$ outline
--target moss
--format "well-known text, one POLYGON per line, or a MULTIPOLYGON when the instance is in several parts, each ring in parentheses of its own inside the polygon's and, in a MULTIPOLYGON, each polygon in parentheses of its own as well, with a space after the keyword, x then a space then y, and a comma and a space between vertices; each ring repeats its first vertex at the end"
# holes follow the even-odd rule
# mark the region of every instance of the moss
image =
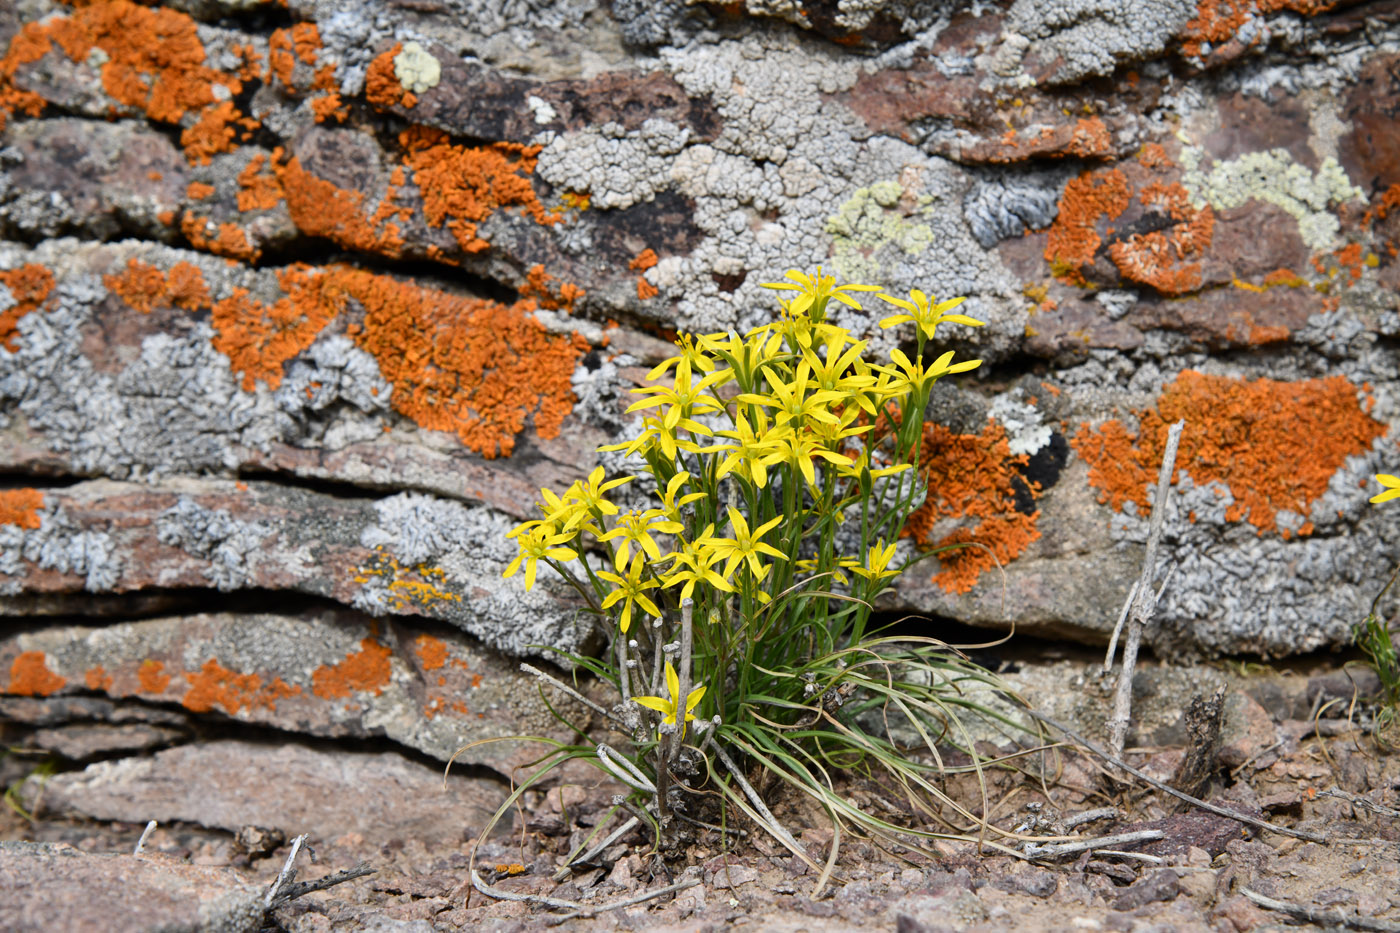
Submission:
MULTIPOLYGON (((1284 509, 1305 516, 1348 457, 1365 452, 1387 429, 1363 411, 1354 386, 1344 376, 1289 382, 1264 379, 1249 381, 1186 370, 1165 388, 1155 408, 1137 412, 1140 427, 1135 434, 1116 418, 1094 428, 1082 426, 1071 443, 1090 466, 1089 482, 1099 490, 1098 500, 1119 511, 1129 500, 1145 511, 1149 506, 1148 491, 1155 480, 1169 425, 1182 417, 1188 421, 1177 459, 1177 475, 1186 470, 1196 487, 1218 482, 1228 488, 1235 501, 1226 511, 1227 521, 1247 521, 1262 532, 1278 530, 1277 514, 1284 509)), ((1309 534, 1312 526, 1306 523, 1298 533, 1309 534)))

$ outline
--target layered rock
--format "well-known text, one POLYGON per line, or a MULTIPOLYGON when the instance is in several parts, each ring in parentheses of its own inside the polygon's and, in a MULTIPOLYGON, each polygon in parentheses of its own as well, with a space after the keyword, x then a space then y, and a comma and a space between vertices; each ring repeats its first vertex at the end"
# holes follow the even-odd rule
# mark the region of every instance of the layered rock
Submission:
MULTIPOLYGON (((491 682, 522 685, 504 657, 592 649, 590 624, 557 580, 531 592, 499 575, 513 554, 503 532, 530 511, 538 490, 585 475, 598 447, 635 431, 626 398, 679 330, 745 329, 776 310, 761 284, 818 263, 847 279, 968 298, 965 309, 989 326, 944 338, 987 361, 979 374, 939 390, 924 441, 931 496, 910 527, 911 547, 977 541, 903 584, 891 608, 1088 640, 1102 639, 1138 569, 1151 484, 1167 423, 1188 420, 1161 562, 1175 569, 1152 637, 1164 653, 1296 653, 1344 643, 1400 551, 1397 514, 1366 505, 1369 475, 1396 465, 1399 147, 1392 119, 1400 26, 1390 3, 1104 4, 743 3, 290 3, 287 12, 205 0, 152 8, 121 2, 0 12, 0 232, 0 462, 17 487, 0 494, 0 576, 7 612, 36 620, 3 644, 0 691, 189 704, 208 662, 256 687, 231 708, 192 709, 325 736, 383 736, 438 757, 475 738, 510 733, 509 716, 457 722, 452 702, 480 712, 450 664, 436 686, 412 646, 435 638, 491 682), (346 662, 368 644, 387 653, 388 681, 332 701, 316 694, 315 671, 346 662), (94 631, 40 625, 42 617, 78 611, 147 616, 94 631), (283 656, 247 654, 240 631, 280 631, 283 656), (211 593, 238 594, 242 614, 199 615, 211 593), (103 631, 127 631, 116 654, 88 647, 103 631), (291 597, 321 601, 308 612, 276 610, 291 597), (147 661, 170 680, 145 690, 147 661)), ((841 308, 835 318, 885 351, 903 335, 877 329, 878 312, 841 308)))

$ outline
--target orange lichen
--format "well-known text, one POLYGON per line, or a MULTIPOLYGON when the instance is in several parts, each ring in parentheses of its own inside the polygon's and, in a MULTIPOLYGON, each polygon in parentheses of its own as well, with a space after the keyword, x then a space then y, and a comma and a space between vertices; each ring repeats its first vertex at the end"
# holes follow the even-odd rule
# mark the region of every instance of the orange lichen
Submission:
POLYGON ((363 321, 346 330, 358 345, 376 358, 382 375, 394 385, 393 407, 426 429, 454 432, 467 447, 489 458, 513 451, 514 439, 532 415, 536 432, 543 437, 555 437, 574 403, 571 381, 574 366, 589 346, 583 338, 551 334, 530 314, 540 303, 526 297, 510 306, 434 291, 345 266, 315 268, 297 264, 278 273, 286 297, 269 306, 253 300, 244 289, 215 304, 211 321, 216 331, 214 347, 227 356, 249 392, 260 379, 273 389, 280 385, 283 364, 307 348, 329 322, 354 304, 363 321))
POLYGON ((1078 119, 1066 151, 1072 155, 1088 158, 1108 155, 1112 150, 1112 141, 1109 131, 1101 118, 1094 116, 1078 119))
POLYGON ((396 43, 393 47, 375 58, 368 67, 365 80, 365 97, 373 105, 382 109, 402 104, 410 107, 416 103, 416 98, 402 87, 395 72, 394 60, 402 51, 402 43, 396 43))
POLYGON ((1365 263, 1363 249, 1360 243, 1351 243, 1333 252, 1333 254, 1339 267, 1349 273, 1350 281, 1354 283, 1361 279, 1365 263))
POLYGON ((211 219, 187 212, 181 219, 181 231, 193 247, 218 255, 253 263, 261 255, 261 251, 250 244, 244 230, 235 224, 227 222, 215 226, 211 219))
MULTIPOLYGON (((238 190, 237 197, 238 209, 243 212, 274 209, 283 199, 282 188, 275 174, 263 171, 268 163, 268 157, 261 153, 253 156, 237 177, 238 190)), ((280 153, 280 149, 274 153, 274 160, 280 153)))
POLYGON ((452 145, 445 132, 424 126, 413 126, 402 132, 398 138, 405 151, 404 164, 413 170, 414 179, 422 194, 425 218, 431 227, 447 227, 464 252, 474 253, 485 249, 490 245, 477 235, 477 225, 501 208, 518 207, 538 223, 548 225, 559 222, 560 216, 547 211, 539 201, 528 177, 534 170, 541 147, 507 143, 476 147, 452 145))
POLYGON ((40 490, 29 488, 0 490, 0 525, 11 525, 26 529, 35 530, 41 527, 39 511, 44 506, 44 495, 40 490))
POLYGON ((425 429, 454 432, 468 448, 488 458, 512 453, 515 439, 533 413, 535 431, 544 438, 555 437, 575 401, 570 381, 577 361, 588 345, 582 338, 550 334, 531 314, 537 303, 527 298, 510 306, 423 289, 361 271, 340 268, 332 271, 333 286, 365 307, 364 323, 349 332, 358 345, 376 357, 382 375, 394 385, 393 406, 425 429))
MULTIPOLYGON (((1337 5, 1338 0, 1198 0, 1196 16, 1185 24, 1181 34, 1183 51, 1190 57, 1199 57, 1208 45, 1213 48, 1232 42, 1240 42, 1238 33, 1247 23, 1263 14, 1284 11, 1289 11, 1309 16, 1329 10, 1337 5)), ((1247 45, 1256 44, 1267 32, 1257 29, 1247 45)))
POLYGON ((232 151, 235 146, 235 124, 241 121, 242 117, 231 101, 227 101, 205 108, 196 124, 181 131, 181 145, 189 161, 196 165, 207 165, 215 154, 232 151))
POLYGON ((111 690, 114 680, 113 676, 108 674, 101 664, 87 670, 84 676, 85 684, 89 690, 107 692, 111 690))
POLYGON ((170 675, 164 672, 164 663, 156 660, 146 659, 141 664, 138 670, 138 678, 141 691, 147 693, 156 694, 163 693, 170 683, 172 679, 170 675))
POLYGON ((1144 234, 1135 234, 1110 246, 1108 254, 1125 278, 1151 286, 1162 294, 1174 296, 1198 289, 1201 284, 1201 265, 1197 262, 1185 262, 1181 260, 1202 256, 1213 238, 1214 214, 1209 204, 1198 209, 1191 205, 1187 191, 1180 183, 1165 184, 1155 181, 1144 186, 1139 196, 1142 204, 1167 214, 1175 223, 1169 228, 1144 234))
POLYGON ((415 646, 424 671, 432 671, 444 667, 448 658, 448 652, 446 644, 439 639, 423 633, 415 641, 415 646))
POLYGON ((349 697, 352 691, 380 694, 384 686, 388 684, 391 676, 390 649, 368 637, 361 640, 360 650, 352 653, 341 662, 332 666, 321 666, 313 672, 313 694, 324 699, 343 699, 349 697))
POLYGON ((342 122, 349 117, 349 108, 343 102, 338 92, 333 91, 312 99, 310 103, 316 122, 342 122))
MULTIPOLYGON (((402 253, 403 242, 398 224, 379 214, 380 222, 373 222, 365 216, 363 193, 343 189, 304 170, 296 157, 276 168, 277 178, 293 222, 304 233, 329 239, 347 248, 398 258, 402 253)), ((386 193, 385 203, 392 202, 392 197, 386 193)), ((400 209, 393 208, 392 213, 397 214, 400 209)))
POLYGON ((1157 143, 1146 143, 1138 153, 1138 158, 1142 165, 1150 169, 1163 169, 1172 167, 1173 163, 1167 155, 1165 148, 1157 143))
POLYGON ((68 681, 48 668, 45 654, 41 651, 28 651, 17 655, 10 666, 10 682, 5 692, 13 695, 47 697, 63 688, 68 681))
POLYGON ((133 258, 128 261, 125 271, 119 274, 103 276, 103 281, 107 288, 118 295, 128 305, 134 309, 143 313, 148 313, 164 300, 166 287, 165 274, 159 269, 133 258))
POLYGON ((209 294, 200 269, 190 263, 182 261, 172 266, 168 276, 159 269, 133 258, 128 261, 126 269, 120 274, 104 276, 104 284, 132 308, 143 313, 148 313, 158 307, 176 306, 189 311, 209 307, 209 294))
POLYGON ((538 306, 550 310, 561 310, 572 312, 577 301, 586 295, 585 289, 571 283, 560 283, 557 288, 552 288, 553 277, 546 273, 542 264, 537 264, 528 269, 526 280, 520 289, 520 297, 528 299, 534 299, 538 306))
POLYGON ((300 687, 286 684, 280 677, 265 685, 262 677, 257 674, 241 674, 224 667, 216 659, 210 658, 199 672, 186 672, 182 674, 190 686, 181 700, 182 705, 193 712, 204 713, 221 706, 228 715, 235 715, 245 707, 250 709, 261 707, 270 711, 275 709, 278 700, 303 694, 300 687))
POLYGON ((274 390, 280 386, 283 364, 310 346, 319 333, 334 316, 338 309, 315 294, 315 284, 323 278, 310 272, 306 266, 294 266, 277 273, 284 290, 294 293, 296 297, 286 297, 269 306, 251 299, 245 289, 235 288, 231 295, 213 306, 211 322, 216 332, 213 347, 228 357, 234 371, 243 373, 243 389, 251 392, 259 378, 274 390))
POLYGON ((217 191, 214 186, 202 182, 192 181, 187 186, 186 196, 192 200, 202 200, 213 195, 217 191))
MULTIPOLYGON (((629 269, 642 273, 656 265, 659 260, 653 249, 647 248, 629 263, 629 269)), ((646 300, 656 296, 660 292, 657 288, 645 279, 644 275, 639 274, 636 283, 636 290, 639 299, 646 300)))
MULTIPOLYGON (((1071 443, 1090 466, 1089 482, 1099 490, 1098 500, 1119 511, 1130 500, 1144 511, 1148 506, 1148 490, 1155 480, 1169 424, 1184 417, 1187 423, 1177 460, 1178 472, 1185 469, 1197 486, 1217 481, 1227 486, 1235 501, 1226 511, 1228 521, 1248 520, 1261 533, 1277 529, 1277 512, 1285 509, 1305 516, 1347 457, 1366 451, 1374 439, 1385 433, 1386 427, 1368 416, 1358 401, 1356 387, 1342 375, 1292 382, 1263 379, 1248 381, 1187 370, 1164 389, 1156 408, 1138 412, 1140 427, 1135 437, 1121 421, 1111 420, 1097 428, 1081 427, 1071 443)), ((1311 524, 1304 524, 1299 533, 1310 533, 1311 524)))
POLYGON ((199 38, 196 23, 190 16, 168 8, 150 8, 125 0, 110 0, 76 8, 70 16, 55 16, 25 25, 12 41, 0 68, 0 110, 37 114, 43 102, 36 95, 15 91, 12 81, 19 67, 34 62, 56 48, 72 62, 85 63, 95 48, 105 56, 99 66, 104 90, 117 103, 165 124, 180 124, 187 114, 199 114, 194 127, 189 128, 189 157, 196 163, 221 150, 226 125, 239 117, 229 100, 242 90, 243 78, 207 67, 205 50, 199 38), (227 93, 216 96, 215 85, 221 86, 227 93))
POLYGON ((1102 242, 1097 226, 1101 219, 1115 220, 1129 205, 1130 191, 1126 178, 1120 170, 1111 168, 1098 171, 1087 171, 1067 183, 1060 202, 1058 215, 1049 230, 1044 255, 1059 277, 1078 283, 1082 281, 1081 268, 1094 262, 1094 257, 1102 242))
POLYGON ((1284 268, 1279 268, 1267 274, 1263 281, 1263 285, 1267 288, 1279 286, 1298 287, 1306 285, 1306 281, 1291 270, 1284 268))
POLYGON ((12 270, 0 271, 0 285, 8 290, 13 304, 0 312, 0 342, 11 351, 18 349, 18 322, 26 315, 40 306, 48 297, 54 285, 54 276, 48 268, 38 264, 30 263, 12 270))
POLYGON ((904 532, 922 547, 971 544, 939 554, 940 568, 932 580, 947 593, 965 593, 973 588, 982 572, 1018 557, 1040 534, 1036 527, 1039 511, 1025 513, 1016 508, 1018 495, 1036 497, 1040 487, 1024 478, 1021 471, 1029 457, 1011 454, 1004 427, 991 420, 979 434, 960 434, 938 424, 926 424, 920 458, 920 468, 930 480, 928 500, 910 516, 904 532), (960 519, 977 521, 975 528, 960 527, 935 539, 940 521, 960 519))

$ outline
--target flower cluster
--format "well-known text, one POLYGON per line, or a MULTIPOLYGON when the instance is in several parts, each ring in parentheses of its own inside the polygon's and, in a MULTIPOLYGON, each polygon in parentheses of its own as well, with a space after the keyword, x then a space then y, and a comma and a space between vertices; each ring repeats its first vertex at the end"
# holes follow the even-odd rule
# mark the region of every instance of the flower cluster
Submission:
MULTIPOLYGON (((860 632, 866 612, 831 612, 826 598, 817 606, 811 595, 844 586, 849 598, 866 606, 897 574, 895 541, 923 489, 914 472, 929 389, 941 377, 974 369, 981 360, 955 362, 952 351, 927 361, 923 350, 940 323, 981 324, 954 310, 963 299, 936 302, 917 289, 906 298, 877 294, 900 312, 879 322, 887 328, 913 323, 916 348, 911 356, 896 348, 884 364, 866 361, 868 343, 826 319, 831 300, 860 309, 860 295, 880 291, 869 285, 838 285, 819 268, 814 276, 795 271, 767 288, 788 292, 780 319, 742 335, 734 332, 679 337, 677 354, 654 368, 628 411, 641 417, 637 436, 605 448, 643 461, 656 489, 653 507, 623 512, 607 495, 636 476, 606 480, 602 466, 558 495, 542 489, 538 517, 512 530, 520 551, 504 575, 524 569, 526 586, 532 586, 541 560, 577 590, 620 650, 614 675, 624 696, 670 717, 661 726, 673 725, 681 702, 671 663, 681 649, 666 637, 663 620, 690 599, 700 620, 692 658, 679 658, 683 670, 718 679, 731 663, 752 665, 779 661, 766 646, 773 639, 807 638, 816 649, 860 632), (661 664, 664 658, 668 699, 636 694, 662 694, 661 664), (859 540, 855 554, 841 551, 859 540)), ((728 714, 724 690, 710 692, 715 711, 728 714)), ((707 695, 699 686, 685 700, 687 713, 707 695)))

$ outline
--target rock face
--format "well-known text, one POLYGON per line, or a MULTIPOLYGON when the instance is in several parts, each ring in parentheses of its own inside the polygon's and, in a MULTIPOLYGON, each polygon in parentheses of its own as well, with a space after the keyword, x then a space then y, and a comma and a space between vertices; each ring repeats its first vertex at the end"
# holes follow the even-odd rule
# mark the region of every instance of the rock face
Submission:
MULTIPOLYGON (((1160 562, 1175 569, 1151 637, 1164 654, 1295 653, 1343 643, 1400 553, 1400 512, 1367 505, 1372 473, 1397 467, 1400 143, 1396 122, 1400 13, 1387 2, 947 3, 736 3, 448 0, 444 3, 188 0, 155 7, 118 0, 75 7, 40 1, 0 12, 0 469, 0 589, 6 614, 29 619, 0 637, 0 694, 34 728, 103 724, 44 740, 74 760, 179 742, 192 718, 219 717, 322 737, 385 738, 441 760, 460 745, 549 726, 514 658, 593 649, 596 636, 559 580, 527 592, 500 574, 515 552, 503 532, 530 511, 538 490, 585 475, 603 445, 636 432, 626 394, 667 351, 670 332, 742 329, 770 320, 776 308, 760 284, 820 263, 845 279, 954 296, 989 326, 945 337, 987 365, 936 395, 923 455, 931 496, 909 527, 911 546, 978 541, 904 583, 891 608, 1092 641, 1104 638, 1140 563, 1150 493, 1168 424, 1187 419, 1160 562), (178 720, 121 725, 122 711, 154 704, 178 720), (24 698, 79 712, 47 721, 24 698)), ((840 309, 837 322, 892 347, 873 310, 840 309)), ((469 760, 505 771, 521 760, 511 746, 480 745, 469 760)))

